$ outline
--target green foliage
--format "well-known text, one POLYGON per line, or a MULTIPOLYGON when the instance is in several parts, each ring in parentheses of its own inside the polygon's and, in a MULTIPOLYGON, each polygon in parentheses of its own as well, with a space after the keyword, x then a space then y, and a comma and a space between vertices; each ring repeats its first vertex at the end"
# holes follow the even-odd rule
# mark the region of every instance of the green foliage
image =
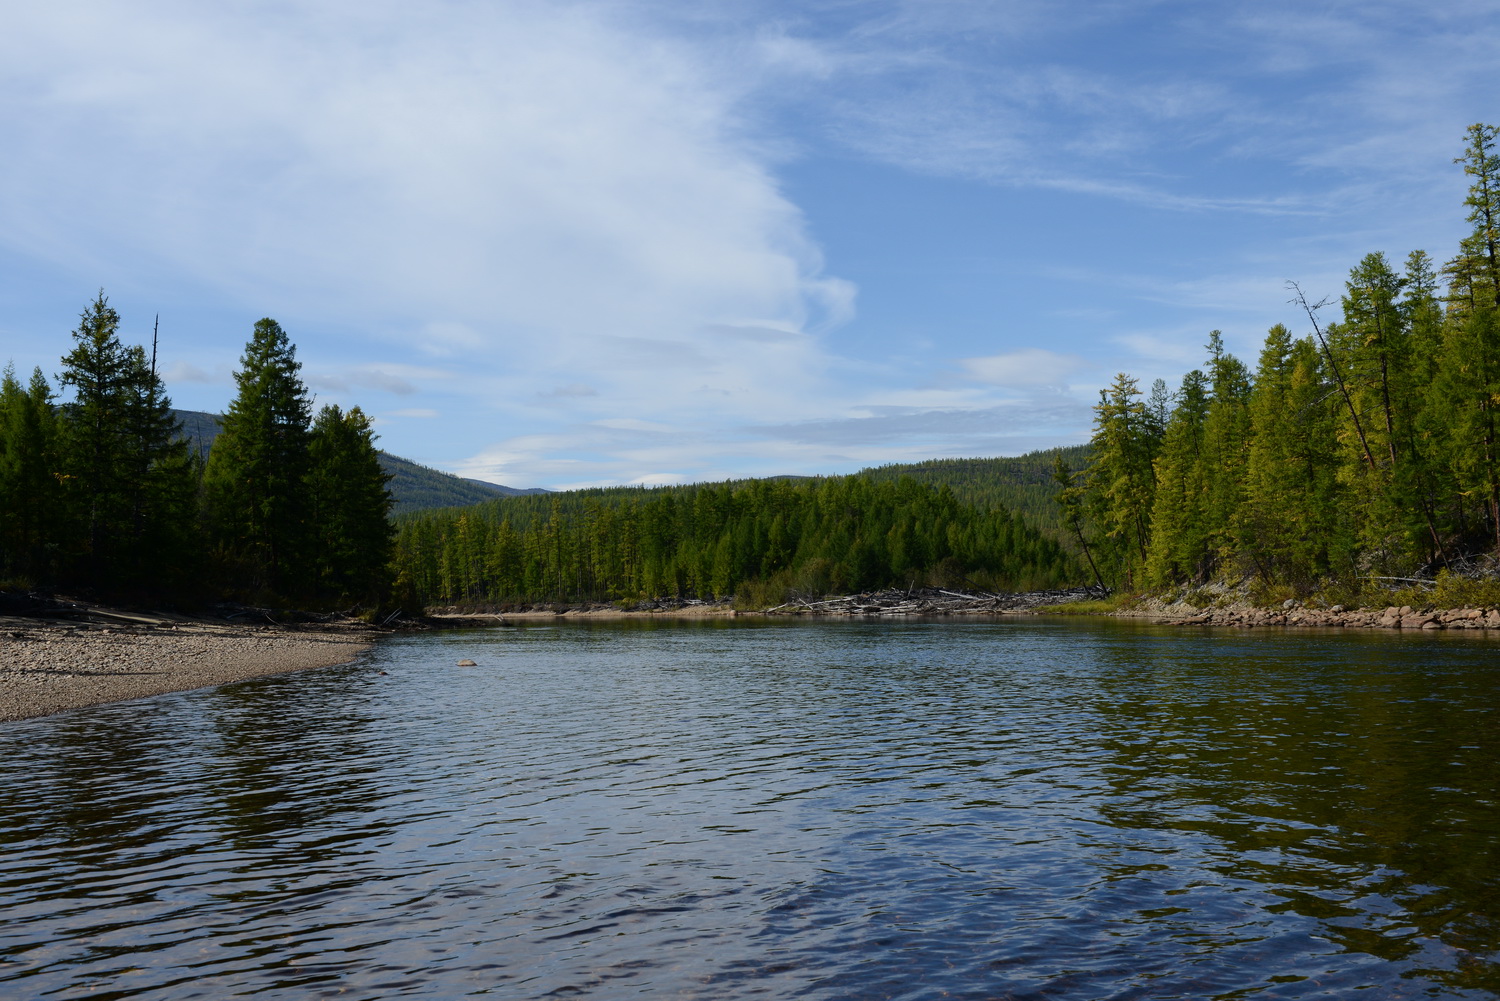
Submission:
POLYGON ((58 428, 58 461, 65 525, 58 535, 63 566, 94 587, 129 592, 153 592, 182 579, 189 571, 193 497, 196 473, 173 419, 169 400, 142 347, 125 347, 118 338, 119 317, 101 293, 82 315, 73 337, 76 345, 63 359, 62 385, 73 389, 73 398, 62 405, 58 428))
POLYGON ((53 472, 59 468, 57 449, 57 424, 51 390, 39 369, 34 372, 28 387, 23 388, 16 379, 13 368, 8 365, 0 382, 0 509, 7 513, 0 521, 0 572, 35 581, 48 579, 53 575, 57 543, 60 536, 60 506, 61 484, 53 472))
POLYGON ((1006 511, 985 511, 960 503, 951 490, 905 478, 893 482, 854 476, 803 480, 766 480, 672 488, 580 491, 541 497, 509 498, 461 510, 420 512, 398 519, 397 564, 400 588, 426 602, 580 601, 667 597, 737 597, 757 605, 780 603, 787 595, 861 591, 894 585, 927 585, 1022 589, 1070 582, 1078 571, 1064 548, 1006 511))
POLYGON ((307 427, 307 404, 290 343, 274 321, 260 321, 237 376, 241 390, 219 436, 217 419, 196 413, 193 428, 182 426, 143 347, 124 345, 118 335, 120 319, 101 293, 83 312, 59 382, 73 393, 58 406, 40 370, 24 389, 9 366, 0 381, 0 579, 36 586, 80 587, 111 598, 202 601, 224 594, 294 602, 385 601, 390 586, 390 503, 369 420, 359 409, 324 408, 315 427, 307 427), (200 531, 200 492, 210 501, 206 520, 224 580, 206 584, 210 543, 200 531), (202 452, 217 434, 220 442, 205 490, 202 452))
POLYGON ((308 474, 311 403, 289 337, 273 319, 258 320, 235 375, 238 393, 226 412, 204 474, 204 521, 229 580, 237 581, 247 595, 291 593, 305 584, 309 569, 305 480, 308 474))
POLYGON ((1121 372, 1109 388, 1101 390, 1096 412, 1095 433, 1091 441, 1091 458, 1087 473, 1088 489, 1086 501, 1091 519, 1103 532, 1099 543, 1106 576, 1129 587, 1146 565, 1156 487, 1154 462, 1161 445, 1161 428, 1155 415, 1142 403, 1136 380, 1121 372))
POLYGON ((1442 570, 1437 576, 1434 588, 1425 595, 1425 604, 1438 608, 1459 608, 1500 607, 1500 580, 1490 579, 1473 579, 1442 570))
POLYGON ((309 514, 310 562, 315 592, 323 598, 377 605, 389 589, 393 530, 387 517, 392 503, 386 484, 389 478, 380 463, 369 418, 357 406, 345 413, 335 406, 324 406, 313 425, 309 443, 309 468, 305 488, 309 514))
POLYGON ((878 481, 895 481, 905 477, 936 486, 947 486, 961 503, 987 510, 1003 508, 1069 545, 1073 544, 1072 530, 1062 523, 1055 502, 1054 463, 1059 454, 1071 468, 1077 469, 1088 463, 1088 446, 1079 445, 1056 450, 1037 451, 1016 457, 930 460, 918 463, 894 464, 860 470, 859 476, 878 481))
MULTIPOLYGON (((1316 336, 1296 340, 1279 324, 1270 330, 1254 377, 1210 334, 1208 371, 1186 376, 1154 449, 1152 414, 1165 408, 1139 403, 1135 381, 1123 374, 1100 396, 1087 487, 1087 519, 1078 518, 1065 484, 1058 515, 1108 553, 1106 574, 1122 585, 1139 578, 1156 589, 1249 575, 1253 591, 1263 600, 1342 588, 1358 594, 1368 589, 1361 581, 1430 574, 1474 552, 1500 552, 1500 319, 1496 227, 1500 220, 1500 157, 1495 156, 1496 128, 1475 125, 1461 161, 1473 181, 1467 203, 1474 229, 1445 271, 1450 281, 1445 314, 1429 256, 1413 251, 1400 275, 1381 253, 1368 254, 1350 273, 1342 303, 1343 321, 1323 327, 1300 293, 1316 336)), ((1439 588, 1457 594, 1458 576, 1439 588)))

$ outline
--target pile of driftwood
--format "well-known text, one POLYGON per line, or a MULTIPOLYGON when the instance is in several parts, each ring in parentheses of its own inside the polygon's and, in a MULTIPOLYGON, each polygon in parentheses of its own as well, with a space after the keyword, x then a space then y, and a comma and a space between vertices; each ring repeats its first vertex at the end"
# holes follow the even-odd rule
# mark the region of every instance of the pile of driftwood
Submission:
POLYGON ((1064 603, 1099 599, 1107 596, 1109 590, 1096 586, 1014 593, 962 592, 933 588, 908 590, 890 589, 869 593, 818 600, 797 599, 767 610, 766 614, 791 615, 867 616, 886 615, 953 615, 1024 611, 1064 603))

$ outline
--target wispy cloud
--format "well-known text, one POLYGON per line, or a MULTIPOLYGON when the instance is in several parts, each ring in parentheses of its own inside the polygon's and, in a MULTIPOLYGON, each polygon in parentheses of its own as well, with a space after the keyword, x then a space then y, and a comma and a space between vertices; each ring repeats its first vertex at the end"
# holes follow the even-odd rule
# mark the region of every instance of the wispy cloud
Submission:
POLYGON ((1040 348, 1027 348, 1023 350, 988 356, 964 359, 962 365, 973 380, 990 385, 1007 388, 1044 389, 1060 390, 1066 388, 1070 376, 1086 366, 1085 360, 1075 355, 1061 354, 1040 348))
POLYGON ((1282 282, 1337 293, 1346 267, 1367 251, 1451 245, 1464 181, 1448 162, 1463 125, 1491 116, 1500 9, 1493 1, 1206 5, 1188 0, 737 0, 724 4, 534 0, 197 5, 174 0, 13 5, 0 36, 0 120, 11 154, 0 159, 0 262, 24 262, 28 276, 0 281, 0 302, 45 268, 59 286, 211 300, 214 320, 193 343, 174 326, 167 378, 222 393, 248 319, 270 312, 293 331, 312 387, 341 402, 388 399, 383 431, 417 458, 518 485, 677 480, 754 472, 814 472, 930 455, 996 453, 1078 438, 1088 429, 1087 384, 1119 366, 1174 372, 1199 363, 1206 330, 1219 326, 1242 352, 1272 323, 1295 321, 1282 282), (945 225, 920 251, 903 243, 945 225))

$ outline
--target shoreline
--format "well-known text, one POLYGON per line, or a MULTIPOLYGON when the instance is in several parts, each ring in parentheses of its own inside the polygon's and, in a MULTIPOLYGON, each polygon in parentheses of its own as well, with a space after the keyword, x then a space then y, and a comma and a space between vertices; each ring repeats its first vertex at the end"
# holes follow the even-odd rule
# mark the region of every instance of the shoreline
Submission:
POLYGON ((452 628, 504 626, 508 622, 559 620, 690 619, 721 617, 835 619, 948 619, 1026 615, 1067 617, 1082 616, 1136 620, 1169 626, 1202 626, 1226 628, 1302 628, 1424 631, 1500 632, 1500 608, 1486 606, 1444 609, 1407 606, 1306 608, 1298 601, 1275 607, 1259 607, 1241 601, 1203 608, 1180 602, 1168 604, 1152 597, 1135 606, 1091 609, 1084 602, 1052 592, 978 596, 940 592, 954 600, 932 602, 929 595, 918 601, 894 591, 797 602, 770 609, 736 610, 729 601, 628 608, 602 604, 527 606, 519 609, 470 611, 451 606, 441 611, 429 610, 424 619, 434 626, 452 628))
POLYGON ((337 625, 261 626, 165 615, 126 613, 93 609, 87 618, 66 620, 0 615, 0 723, 40 717, 79 708, 231 683, 257 677, 350 663, 370 649, 383 632, 365 626, 337 625))
POLYGON ((1270 627, 1418 631, 1500 631, 1500 610, 1492 607, 1470 607, 1446 609, 1418 608, 1409 605, 1350 609, 1337 605, 1327 609, 1307 608, 1298 604, 1284 605, 1280 608, 1264 608, 1242 603, 1233 603, 1219 607, 1199 608, 1183 603, 1168 605, 1157 602, 1155 607, 1123 609, 1108 613, 1116 617, 1144 619, 1170 626, 1194 625, 1239 628, 1270 627))
MULTIPOLYGON (((225 684, 263 676, 352 663, 391 631, 353 622, 286 625, 243 624, 159 613, 131 613, 94 606, 69 619, 0 614, 0 723, 40 717, 79 708, 225 684)), ((1409 606, 1357 609, 1288 607, 1262 608, 1238 602, 1210 608, 1151 600, 1132 608, 1090 610, 1079 605, 969 597, 941 608, 881 602, 878 595, 854 595, 763 610, 736 610, 726 601, 623 609, 615 605, 555 606, 488 612, 449 609, 431 612, 421 620, 430 628, 495 628, 513 621, 752 618, 847 619, 877 620, 966 619, 1024 615, 1085 616, 1139 620, 1161 625, 1233 628, 1299 628, 1500 633, 1500 608, 1419 609, 1409 606)))

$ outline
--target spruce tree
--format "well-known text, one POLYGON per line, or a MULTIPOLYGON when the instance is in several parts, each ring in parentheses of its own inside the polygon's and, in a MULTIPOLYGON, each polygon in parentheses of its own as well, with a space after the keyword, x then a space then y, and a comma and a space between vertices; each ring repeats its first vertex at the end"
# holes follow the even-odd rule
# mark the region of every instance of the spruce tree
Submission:
POLYGON ((57 467, 56 422, 51 391, 40 369, 35 370, 28 387, 22 387, 9 364, 0 378, 0 509, 7 514, 0 522, 0 573, 34 585, 51 581, 54 569, 51 558, 59 527, 59 479, 53 474, 57 467))
POLYGON ((384 599, 391 585, 392 530, 388 518, 392 500, 386 485, 390 478, 381 468, 371 421, 357 406, 344 413, 336 406, 322 407, 310 433, 307 487, 312 543, 310 555, 320 598, 358 601, 373 605, 384 599))
POLYGON ((60 533, 63 548, 74 558, 76 579, 109 592, 161 593, 182 576, 176 569, 187 547, 182 532, 190 522, 194 474, 162 385, 140 346, 126 347, 117 336, 120 319, 101 292, 82 314, 73 349, 64 358, 60 384, 73 388, 73 398, 61 406, 60 453, 67 514, 73 527, 60 533))
POLYGON ((289 336, 273 319, 258 320, 235 374, 238 393, 223 417, 222 429, 211 452, 204 475, 205 525, 230 582, 248 596, 298 598, 306 592, 309 579, 306 479, 309 463, 311 404, 289 336))
POLYGON ((106 585, 117 564, 116 553, 125 525, 125 485, 134 468, 126 449, 125 412, 129 395, 127 350, 118 337, 120 318, 101 291, 80 316, 79 326, 73 332, 74 348, 62 358, 63 370, 58 383, 73 390, 73 398, 61 406, 62 469, 69 528, 62 539, 72 575, 94 586, 106 585))

